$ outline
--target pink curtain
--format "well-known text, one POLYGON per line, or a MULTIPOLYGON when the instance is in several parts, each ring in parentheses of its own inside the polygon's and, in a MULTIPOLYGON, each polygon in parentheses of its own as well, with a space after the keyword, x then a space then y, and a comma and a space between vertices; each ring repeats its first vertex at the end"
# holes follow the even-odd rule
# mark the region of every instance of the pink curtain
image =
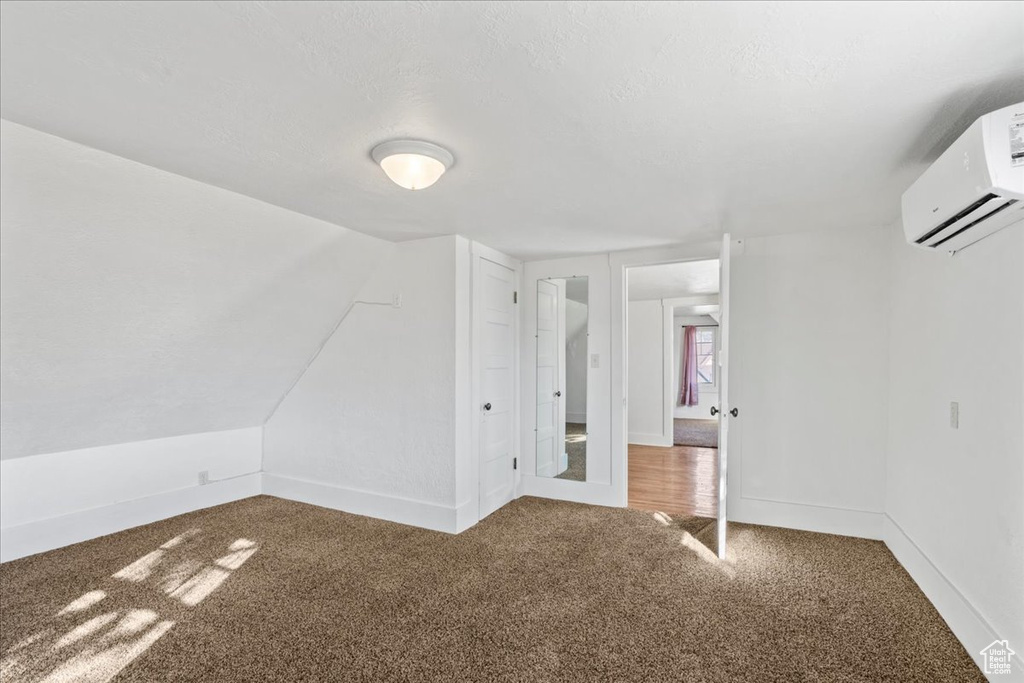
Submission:
POLYGON ((699 405, 698 389, 696 334, 696 326, 684 326, 681 348, 682 354, 682 371, 680 387, 679 405, 688 406, 699 405))

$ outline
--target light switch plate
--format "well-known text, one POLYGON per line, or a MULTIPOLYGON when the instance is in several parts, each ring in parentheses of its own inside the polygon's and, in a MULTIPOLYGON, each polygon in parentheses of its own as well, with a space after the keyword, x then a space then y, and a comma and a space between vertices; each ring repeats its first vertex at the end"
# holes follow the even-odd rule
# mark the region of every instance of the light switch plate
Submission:
POLYGON ((959 423, 959 406, 958 402, 950 402, 950 427, 954 429, 958 429, 959 423))
POLYGON ((599 354, 591 354, 591 368, 600 368, 600 358, 599 354))

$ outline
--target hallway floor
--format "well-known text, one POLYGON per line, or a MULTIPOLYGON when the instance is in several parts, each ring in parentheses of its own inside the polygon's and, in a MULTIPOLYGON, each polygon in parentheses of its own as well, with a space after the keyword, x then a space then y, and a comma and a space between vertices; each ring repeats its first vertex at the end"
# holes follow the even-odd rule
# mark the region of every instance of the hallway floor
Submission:
POLYGON ((689 515, 707 517, 717 517, 717 492, 718 486, 717 449, 687 446, 659 447, 634 445, 628 446, 628 507, 645 510, 660 511, 674 515, 689 515))

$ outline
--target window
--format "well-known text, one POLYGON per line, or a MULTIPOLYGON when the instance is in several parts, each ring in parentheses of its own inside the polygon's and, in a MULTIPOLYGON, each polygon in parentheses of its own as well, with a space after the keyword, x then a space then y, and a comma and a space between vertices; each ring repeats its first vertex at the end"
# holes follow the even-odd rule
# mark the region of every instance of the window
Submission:
POLYGON ((702 385, 715 385, 717 364, 716 359, 716 327, 696 327, 696 343, 698 383, 702 385))

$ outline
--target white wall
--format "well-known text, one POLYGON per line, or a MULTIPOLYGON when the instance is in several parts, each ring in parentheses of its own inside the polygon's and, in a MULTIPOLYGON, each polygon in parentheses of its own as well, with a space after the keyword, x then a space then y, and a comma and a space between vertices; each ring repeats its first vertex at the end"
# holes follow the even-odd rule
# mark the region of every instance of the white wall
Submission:
POLYGON ((461 237, 454 237, 454 262, 455 296, 453 301, 455 328, 454 360, 455 398, 454 492, 456 515, 454 527, 446 526, 445 530, 458 533, 479 521, 479 457, 474 446, 479 436, 480 412, 476 366, 474 362, 473 347, 475 336, 473 279, 479 252, 485 251, 491 253, 490 249, 478 243, 472 243, 461 237))
POLYGON ((328 334, 346 305, 386 251, 385 242, 243 196, 4 121, 0 125, 0 193, 0 312, 0 351, 4 357, 0 377, 0 451, 5 458, 260 425, 328 334))
POLYGON ((588 305, 566 298, 566 421, 577 423, 587 423, 587 375, 589 366, 587 337, 588 305))
POLYGON ((258 494, 260 490, 262 431, 260 427, 214 432, 47 454, 0 461, 0 562, 93 538, 196 509, 258 494), (198 472, 207 470, 211 483, 199 487, 198 472))
POLYGON ((682 333, 683 327, 688 325, 705 326, 717 326, 716 322, 708 316, 675 316, 673 322, 673 347, 671 356, 672 366, 669 371, 672 384, 673 417, 691 419, 715 419, 710 413, 710 408, 717 405, 719 396, 718 385, 699 385, 698 396, 698 404, 693 406, 679 405, 681 373, 682 333))
MULTIPOLYGON (((468 308, 469 298, 457 296, 457 253, 466 250, 465 239, 449 236, 400 243, 359 292, 356 299, 389 303, 396 292, 402 295, 402 308, 356 305, 266 425, 264 433, 267 492, 378 517, 452 531, 455 519, 457 430, 456 425, 457 337, 470 331, 457 329, 457 303, 468 308)), ((468 311, 458 317, 468 322, 468 311)))
MULTIPOLYGON (((972 656, 997 637, 1008 640, 1019 656, 1024 652, 1024 224, 1018 223, 959 252, 955 257, 916 250, 905 243, 899 224, 891 229, 892 287, 886 512, 893 524, 887 541, 929 595, 972 656), (959 401, 959 429, 950 426, 950 404, 959 401)), ((1017 672, 1024 672, 1024 662, 1017 660, 1017 672)))
POLYGON ((669 376, 667 340, 670 333, 665 327, 667 316, 661 300, 629 301, 628 307, 628 443, 661 446, 671 446, 671 436, 666 440, 666 406, 669 376))
POLYGON ((738 419, 731 420, 729 464, 729 519, 880 538, 884 503, 888 370, 888 245, 885 229, 806 233, 748 239, 734 252, 732 263, 731 338, 731 404, 740 410, 738 419))

